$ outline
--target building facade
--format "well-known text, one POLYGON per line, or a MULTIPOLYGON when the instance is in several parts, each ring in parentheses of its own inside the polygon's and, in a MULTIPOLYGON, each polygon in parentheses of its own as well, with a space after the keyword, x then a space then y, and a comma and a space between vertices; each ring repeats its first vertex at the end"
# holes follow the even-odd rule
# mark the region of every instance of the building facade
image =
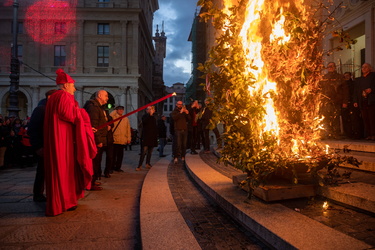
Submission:
POLYGON ((375 64, 375 1, 365 0, 334 0, 333 8, 341 3, 346 8, 339 8, 334 12, 334 17, 340 25, 332 28, 328 30, 327 35, 324 40, 324 51, 327 51, 338 46, 340 42, 338 38, 332 37, 331 32, 340 28, 349 33, 351 39, 354 39, 358 42, 350 47, 352 48, 333 52, 333 54, 324 58, 327 63, 331 61, 336 63, 339 72, 343 73, 348 71, 353 73, 355 77, 361 76, 361 65, 366 62, 371 64, 373 67, 375 64))
MULTIPOLYGON (((77 90, 75 96, 80 106, 93 96, 96 91, 103 89, 109 93, 110 103, 116 106, 121 105, 125 107, 125 112, 129 112, 154 100, 153 87, 153 74, 155 51, 153 43, 152 29, 153 15, 158 8, 158 0, 27 0, 19 1, 18 14, 18 57, 21 63, 20 70, 18 98, 19 117, 23 118, 30 115, 32 111, 48 90, 56 88, 55 79, 55 71, 60 67, 75 79, 77 90)), ((0 90, 1 114, 6 115, 9 104, 9 81, 12 35, 13 1, 5 1, 0 6, 0 69, 0 90)), ((133 115, 129 117, 132 127, 137 127, 138 115, 133 115)))
POLYGON ((190 104, 193 100, 197 100, 203 103, 206 96, 204 89, 205 79, 202 78, 203 73, 198 70, 199 63, 204 64, 207 58, 209 50, 206 37, 207 29, 206 31, 207 24, 201 20, 200 16, 196 12, 195 15, 192 26, 190 34, 188 39, 192 44, 192 72, 191 77, 187 83, 186 90, 186 99, 190 104))

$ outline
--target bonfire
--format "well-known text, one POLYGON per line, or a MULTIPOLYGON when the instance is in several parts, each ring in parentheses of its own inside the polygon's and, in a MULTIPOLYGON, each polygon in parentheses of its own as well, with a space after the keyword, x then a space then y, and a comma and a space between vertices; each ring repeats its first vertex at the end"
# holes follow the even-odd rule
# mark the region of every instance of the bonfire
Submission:
POLYGON ((294 183, 298 183, 298 171, 310 172, 323 185, 324 179, 319 170, 326 167, 330 170, 346 161, 358 166, 358 161, 350 157, 340 157, 319 140, 323 128, 320 112, 320 83, 323 66, 323 52, 321 48, 321 42, 327 27, 334 19, 329 7, 315 1, 251 0, 223 0, 220 4, 210 0, 201 0, 197 2, 203 9, 201 16, 203 20, 212 22, 217 34, 216 41, 209 54, 209 59, 198 68, 206 74, 207 86, 206 90, 213 99, 215 110, 212 126, 220 122, 225 125, 223 136, 226 143, 219 160, 225 163, 231 163, 237 168, 248 174, 247 182, 251 191, 276 173, 289 173, 290 178, 294 183))

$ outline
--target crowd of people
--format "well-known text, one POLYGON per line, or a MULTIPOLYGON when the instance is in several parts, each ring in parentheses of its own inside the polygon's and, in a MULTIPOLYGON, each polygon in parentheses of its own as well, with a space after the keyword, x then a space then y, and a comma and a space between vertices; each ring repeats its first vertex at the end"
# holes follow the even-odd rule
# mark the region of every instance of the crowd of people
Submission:
POLYGON ((353 79, 351 72, 346 72, 342 75, 336 71, 336 66, 334 62, 329 62, 327 66, 328 73, 324 75, 320 85, 322 95, 321 106, 320 110, 323 117, 324 130, 322 135, 322 139, 342 139, 346 138, 353 139, 358 139, 375 140, 375 91, 375 72, 372 72, 372 66, 366 62, 361 66, 362 76, 357 78, 353 79))
POLYGON ((32 166, 36 162, 36 158, 31 146, 30 141, 28 134, 28 130, 30 118, 22 119, 14 117, 9 117, 0 115, 0 168, 11 167, 16 166, 32 166))
MULTIPOLYGON (((100 90, 80 108, 74 97, 75 81, 60 68, 57 72, 56 82, 58 89, 47 91, 45 99, 41 100, 30 117, 23 120, 13 117, 4 117, 0 115, 0 167, 25 166, 37 163, 37 168, 33 192, 35 201, 46 201, 46 216, 54 216, 77 208, 78 198, 82 198, 85 190, 96 191, 102 190, 100 181, 102 177, 109 178, 114 171, 123 172, 121 168, 125 151, 138 139, 137 131, 131 128, 127 117, 123 117, 124 107, 119 105, 110 113, 104 107, 108 100, 108 93, 104 90, 100 90), (102 160, 104 151, 106 156, 104 170, 102 171, 102 160)), ((342 75, 337 73, 335 63, 328 63, 328 71, 321 83, 322 100, 321 113, 324 117, 325 131, 321 138, 340 138, 344 136, 349 138, 375 140, 375 75, 370 64, 366 63, 362 66, 362 76, 353 80, 349 71, 342 75)), ((175 164, 185 160, 186 153, 197 154, 197 149, 203 149, 203 153, 210 153, 210 129, 214 132, 218 148, 222 148, 222 141, 217 127, 211 123, 212 113, 212 99, 207 97, 203 106, 195 99, 187 108, 182 101, 178 100, 170 118, 170 134, 172 138, 172 159, 175 164)), ((146 170, 152 168, 151 158, 154 147, 158 147, 159 157, 165 157, 164 148, 167 142, 166 116, 157 114, 154 106, 148 106, 145 113, 142 117, 140 141, 141 149, 139 161, 135 171, 142 170, 144 161, 146 170)))
POLYGON ((211 152, 210 149, 210 129, 214 132, 218 149, 222 148, 222 142, 218 128, 210 124, 212 116, 212 107, 211 98, 206 98, 204 107, 195 99, 188 108, 185 106, 182 101, 177 101, 175 109, 171 112, 170 133, 172 136, 172 155, 174 163, 177 164, 180 160, 184 162, 187 149, 190 149, 190 154, 197 154, 197 150, 203 149, 206 154, 211 152))

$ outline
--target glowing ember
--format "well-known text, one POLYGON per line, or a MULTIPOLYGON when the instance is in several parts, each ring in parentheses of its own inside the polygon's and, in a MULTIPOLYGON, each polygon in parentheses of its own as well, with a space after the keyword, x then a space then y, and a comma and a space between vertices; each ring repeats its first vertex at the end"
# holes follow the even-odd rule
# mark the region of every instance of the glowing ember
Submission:
POLYGON ((76 24, 76 6, 64 1, 50 0, 40 0, 28 7, 26 12, 25 19, 25 29, 28 35, 32 37, 34 41, 44 44, 53 44, 61 40, 65 37, 72 32, 76 24))
POLYGON ((326 210, 327 210, 329 206, 327 201, 326 200, 323 204, 323 209, 326 210))

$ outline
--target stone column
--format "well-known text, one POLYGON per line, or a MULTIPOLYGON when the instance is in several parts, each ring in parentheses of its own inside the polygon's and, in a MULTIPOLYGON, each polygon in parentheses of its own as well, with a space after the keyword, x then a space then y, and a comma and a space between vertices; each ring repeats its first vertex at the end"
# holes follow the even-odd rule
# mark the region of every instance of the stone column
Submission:
POLYGON ((84 87, 80 87, 82 86, 78 87, 76 86, 77 91, 75 93, 75 97, 80 107, 82 108, 84 104, 83 101, 83 95, 84 87))
POLYGON ((121 22, 121 34, 122 38, 121 53, 121 65, 120 74, 127 74, 128 72, 128 59, 127 61, 128 53, 128 46, 127 42, 128 34, 127 30, 128 25, 128 21, 126 20, 121 22))
MULTIPOLYGON (((138 105, 138 94, 139 88, 137 87, 130 87, 127 92, 126 99, 128 100, 126 100, 128 112, 130 112, 139 108, 138 105)), ((138 129, 138 118, 137 120, 138 114, 135 114, 128 117, 130 121, 131 127, 134 128, 138 129)))
POLYGON ((139 22, 137 21, 133 21, 131 22, 132 28, 132 47, 131 49, 129 48, 131 52, 130 58, 129 58, 131 62, 131 74, 138 74, 138 63, 139 59, 138 57, 139 43, 141 42, 143 42, 138 40, 138 35, 139 31, 138 30, 139 22))
POLYGON ((119 87, 121 95, 119 97, 119 105, 124 106, 125 110, 125 112, 127 112, 126 101, 126 86, 121 86, 119 87))
POLYGON ((41 99, 45 98, 40 96, 40 87, 37 85, 32 86, 34 85, 30 86, 30 87, 32 91, 32 98, 31 107, 31 111, 35 109, 38 105, 38 103, 41 99))

